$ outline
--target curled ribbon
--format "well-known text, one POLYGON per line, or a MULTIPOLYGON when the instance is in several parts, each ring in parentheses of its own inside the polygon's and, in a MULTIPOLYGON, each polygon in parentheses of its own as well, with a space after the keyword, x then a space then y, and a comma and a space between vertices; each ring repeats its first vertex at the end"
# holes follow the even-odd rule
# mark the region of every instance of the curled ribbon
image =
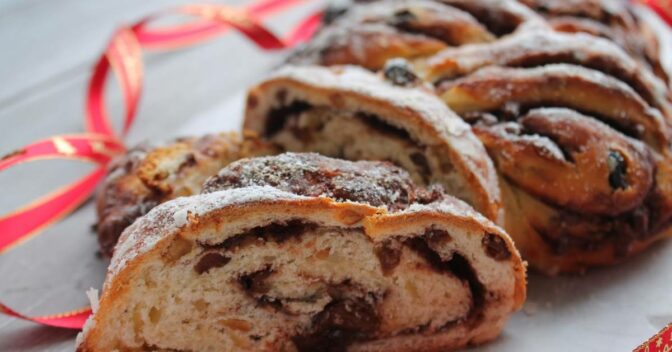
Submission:
MULTIPOLYGON (((9 214, 0 217, 0 254, 32 238, 42 230, 70 213, 91 196, 96 186, 105 176, 107 166, 114 156, 125 152, 123 137, 127 134, 135 119, 142 89, 143 76, 142 49, 178 49, 211 39, 232 28, 244 35, 260 48, 266 50, 277 50, 289 48, 311 37, 321 22, 321 13, 313 14, 297 25, 286 38, 280 38, 261 24, 260 19, 301 3, 306 0, 265 0, 242 8, 213 4, 194 4, 149 16, 130 26, 121 27, 113 36, 105 51, 96 64, 88 86, 85 122, 86 134, 66 136, 57 136, 28 145, 0 159, 0 172, 16 165, 32 161, 48 159, 74 159, 97 164, 96 169, 78 180, 9 214), (124 100, 124 116, 121 134, 115 132, 109 119, 104 99, 104 90, 110 69, 116 75, 124 100), (152 29, 148 25, 157 19, 176 14, 197 17, 196 21, 166 28, 152 29)), ((88 307, 53 315, 32 317, 20 313, 0 302, 0 313, 44 325, 63 328, 80 329, 91 313, 88 307)))
MULTIPOLYGON (((179 49, 208 40, 234 29, 244 35, 263 50, 276 50, 288 48, 311 38, 321 23, 321 13, 312 14, 297 25, 286 38, 279 38, 260 23, 261 19, 306 1, 302 0, 264 0, 242 8, 212 4, 201 4, 189 5, 145 17, 133 25, 121 27, 113 36, 103 54, 96 63, 87 89, 85 125, 86 134, 54 137, 28 145, 0 159, 0 172, 21 163, 45 159, 76 159, 96 164, 98 168, 80 179, 18 210, 0 217, 0 254, 30 239, 42 230, 70 213, 90 196, 99 182, 104 178, 106 167, 113 157, 125 151, 123 139, 133 124, 141 95, 143 79, 142 49, 165 50, 179 49), (104 99, 104 89, 110 70, 114 72, 123 95, 124 105, 124 117, 120 136, 115 132, 109 119, 104 99), (158 19, 177 14, 198 18, 190 23, 155 29, 148 25, 158 19)), ((0 313, 45 325, 63 328, 80 329, 91 312, 89 307, 53 315, 32 317, 19 313, 0 302, 0 313)), ((672 0, 638 0, 659 14, 662 18, 672 25, 672 0)))

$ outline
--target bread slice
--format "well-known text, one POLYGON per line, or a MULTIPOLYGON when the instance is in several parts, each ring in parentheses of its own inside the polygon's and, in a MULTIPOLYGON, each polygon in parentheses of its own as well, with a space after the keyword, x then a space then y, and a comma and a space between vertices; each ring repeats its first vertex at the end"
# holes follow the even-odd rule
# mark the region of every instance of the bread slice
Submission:
POLYGON ((96 201, 98 221, 97 230, 101 253, 110 257, 122 231, 136 219, 145 214, 155 206, 170 199, 199 193, 203 182, 230 162, 246 157, 261 155, 277 154, 279 151, 271 145, 262 141, 252 131, 245 131, 241 134, 233 132, 216 134, 210 134, 199 137, 180 138, 173 142, 158 146, 141 145, 131 149, 128 153, 114 160, 108 171, 108 176, 97 195, 96 201))
POLYGON ((354 66, 332 67, 302 66, 285 66, 271 77, 249 91, 244 126, 255 131, 289 152, 317 152, 324 155, 352 160, 382 160, 389 161, 406 169, 417 184, 424 185, 439 183, 451 194, 467 202, 491 219, 497 220, 500 215, 500 193, 495 169, 483 146, 466 124, 426 87, 415 83, 413 73, 398 62, 385 71, 387 80, 368 71, 354 66))
POLYGON ((159 205, 124 231, 112 260, 99 305, 78 340, 78 351, 353 351, 443 351, 495 339, 510 314, 521 307, 525 297, 525 268, 509 237, 501 229, 463 203, 437 188, 427 189, 415 186, 406 172, 387 163, 342 161, 311 154, 285 154, 275 157, 244 159, 229 166, 206 183, 205 194, 179 198, 159 205))

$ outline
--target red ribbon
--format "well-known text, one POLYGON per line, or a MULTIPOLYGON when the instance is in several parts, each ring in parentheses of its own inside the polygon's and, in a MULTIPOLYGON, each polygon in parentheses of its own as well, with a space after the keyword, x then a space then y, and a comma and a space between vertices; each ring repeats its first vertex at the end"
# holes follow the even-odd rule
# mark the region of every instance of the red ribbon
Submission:
MULTIPOLYGON (((190 5, 146 17, 133 25, 121 27, 113 36, 104 53, 96 63, 88 88, 85 122, 87 134, 68 136, 57 136, 31 144, 0 159, 0 172, 21 163, 46 159, 76 159, 96 164, 97 168, 77 181, 0 218, 0 254, 30 239, 42 230, 70 213, 91 196, 97 184, 105 177, 107 165, 113 157, 126 151, 122 139, 128 132, 134 121, 142 89, 143 78, 142 49, 178 49, 210 39, 233 29, 244 35, 260 48, 266 50, 276 50, 289 48, 311 37, 319 25, 321 18, 319 13, 311 15, 292 30, 286 39, 278 37, 260 23, 261 19, 301 3, 306 0, 266 0, 241 8, 212 4, 190 5), (123 95, 125 110, 121 134, 117 135, 112 126, 105 106, 104 91, 110 69, 114 72, 123 95), (172 27, 156 29, 148 28, 152 21, 175 14, 187 15, 198 18, 194 22, 172 27)), ((89 307, 54 315, 33 317, 22 314, 0 302, 0 313, 41 324, 61 328, 81 329, 91 312, 89 307)))
POLYGON ((652 337, 647 341, 638 347, 634 349, 634 352, 667 352, 672 351, 672 323, 667 326, 668 327, 663 328, 660 332, 652 337))
MULTIPOLYGON (((130 26, 121 27, 113 36, 96 64, 88 86, 85 122, 87 134, 68 136, 57 136, 28 145, 13 153, 0 159, 0 172, 21 163, 45 159, 75 159, 97 164, 97 169, 80 179, 20 209, 0 218, 0 253, 6 251, 36 235, 41 230, 67 215, 88 198, 105 175, 106 166, 114 155, 121 153, 125 150, 122 138, 127 134, 135 119, 143 84, 142 49, 179 49, 211 39, 233 29, 244 35, 263 50, 275 50, 289 48, 310 38, 321 23, 321 13, 313 14, 300 23, 284 39, 275 35, 260 22, 264 18, 307 0, 265 0, 242 8, 211 4, 190 5, 148 16, 130 26), (114 72, 123 95, 124 105, 124 117, 120 136, 114 131, 105 107, 104 90, 110 69, 114 72), (189 23, 155 29, 149 26, 157 19, 176 14, 192 16, 197 19, 189 23)), ((19 313, 0 302, 0 313, 45 325, 63 328, 80 329, 91 312, 88 308, 47 316, 32 317, 19 313)), ((671 0, 640 0, 672 25, 672 11, 671 0)))

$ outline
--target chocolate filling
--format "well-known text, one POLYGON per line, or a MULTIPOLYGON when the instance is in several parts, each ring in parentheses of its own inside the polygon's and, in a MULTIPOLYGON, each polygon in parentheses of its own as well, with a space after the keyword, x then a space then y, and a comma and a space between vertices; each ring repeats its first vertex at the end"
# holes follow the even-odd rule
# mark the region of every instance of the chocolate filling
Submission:
POLYGON ((456 252, 452 254, 452 257, 448 260, 443 260, 437 252, 432 249, 428 243, 427 234, 422 238, 415 238, 405 241, 405 244, 415 251, 421 256, 438 272, 450 273, 468 284, 472 295, 472 305, 467 319, 478 319, 485 300, 485 287, 479 280, 473 268, 468 260, 462 255, 456 252))
POLYGON ((376 332, 380 324, 380 320, 373 305, 363 298, 355 298, 351 299, 335 300, 330 303, 319 313, 313 317, 310 331, 304 334, 293 337, 292 339, 298 351, 314 351, 337 352, 346 351, 348 346, 355 341, 368 339, 371 334, 376 332))
POLYGON ((425 183, 429 184, 429 177, 432 173, 431 172, 431 168, 427 159, 425 155, 419 152, 415 152, 410 155, 411 160, 418 168, 421 172, 421 175, 425 183))
POLYGON ((270 289, 265 281, 273 272, 270 267, 266 267, 266 268, 247 274, 240 276, 238 280, 244 290, 254 295, 263 295, 267 293, 270 289))
POLYGON ((511 252, 510 252, 506 243, 503 238, 497 235, 493 234, 486 234, 482 240, 482 244, 487 255, 496 260, 500 261, 504 260, 508 260, 511 256, 511 252))
MULTIPOLYGON (((298 351, 346 351, 348 346, 354 342, 367 340, 374 337, 381 324, 376 302, 381 298, 347 281, 337 284, 327 284, 326 292, 332 300, 321 311, 312 317, 309 329, 291 338, 298 351)), ((447 260, 442 259, 438 253, 431 248, 451 240, 449 232, 438 229, 428 228, 423 236, 405 240, 391 239, 376 244, 374 250, 384 272, 389 273, 400 263, 401 248, 404 244, 420 255, 436 271, 453 275, 467 284, 472 292, 472 301, 468 316, 461 320, 473 324, 479 320, 485 300, 485 288, 478 278, 469 261, 462 255, 456 252, 447 260)), ((269 264, 262 269, 239 276, 237 280, 241 288, 261 305, 282 312, 284 299, 280 297, 273 297, 268 294, 271 288, 267 280, 275 273, 269 264)), ((283 241, 289 237, 298 235, 317 225, 308 225, 295 219, 285 224, 273 224, 252 229, 248 233, 229 239, 227 244, 219 247, 229 249, 238 248, 244 242, 235 239, 247 237, 278 240, 283 241), (281 236, 270 235, 272 232, 283 233, 281 236)), ((440 327, 441 331, 454 327, 457 322, 451 321, 440 327)), ((427 327, 420 326, 407 331, 425 331, 427 327)), ((288 301, 297 300, 289 298, 288 301)))
POLYGON ((233 236, 218 244, 198 243, 203 247, 207 249, 221 249, 234 251, 252 244, 269 241, 277 243, 281 243, 290 239, 298 237, 307 232, 315 229, 318 225, 296 219, 285 222, 278 222, 249 229, 245 233, 233 236))
MULTIPOLYGON (((413 139, 408 131, 388 123, 377 115, 359 111, 352 111, 350 116, 343 116, 329 117, 338 124, 338 119, 351 119, 374 131, 380 138, 389 138, 395 142, 409 143, 415 146, 406 154, 402 155, 392 154, 385 160, 407 170, 418 184, 426 184, 439 181, 434 178, 453 173, 452 165, 446 162, 439 165, 432 165, 428 159, 430 154, 437 157, 443 152, 440 147, 428 147, 413 139), (435 173, 434 167, 442 169, 440 175, 435 173)), ((281 131, 287 132, 288 135, 278 138, 280 144, 286 137, 292 141, 288 150, 297 152, 322 148, 320 142, 325 134, 321 132, 326 124, 332 123, 332 120, 325 122, 314 116, 309 116, 307 122, 308 126, 298 126, 300 114, 313 108, 306 103, 300 101, 291 103, 287 106, 300 106, 300 109, 288 108, 278 108, 271 111, 268 115, 268 127, 266 134, 271 140, 281 131)), ((327 156, 344 159, 368 159, 367 151, 358 149, 354 151, 347 149, 347 138, 342 138, 334 145, 330 145, 328 151, 322 151, 327 156)), ((461 199, 469 199, 469 195, 463 194, 461 199)), ((460 189, 456 187, 455 192, 460 195, 460 189)), ((328 109, 325 107, 317 107, 321 109, 328 109)), ((374 150, 374 154, 379 152, 374 150)))
POLYGON ((451 46, 457 46, 463 44, 459 39, 456 39, 456 33, 451 33, 451 29, 439 24, 430 25, 427 23, 423 23, 414 13, 407 9, 396 11, 393 15, 387 22, 389 25, 394 27, 401 31, 412 34, 416 34, 440 41, 451 46))
POLYGON ((375 253, 379 260, 382 269, 384 274, 387 275, 399 264, 401 255, 401 249, 399 241, 387 240, 377 244, 374 248, 375 253))
MULTIPOLYGON (((287 120, 313 108, 314 107, 305 101, 296 100, 288 104, 270 110, 266 119, 265 134, 265 138, 270 138, 285 127, 287 120)), ((375 115, 359 111, 361 112, 354 112, 354 116, 359 118, 373 128, 401 138, 410 139, 410 135, 406 130, 390 125, 375 115)))
POLYGON ((266 138, 270 138, 284 127, 286 119, 290 116, 297 116, 302 112, 310 109, 311 105, 302 101, 293 101, 291 104, 279 107, 271 110, 266 121, 265 131, 264 135, 266 138))
POLYGON ((231 259, 217 252, 208 252, 202 256, 194 267, 194 270, 199 274, 207 273, 210 269, 222 267, 228 263, 231 259))
POLYGON ((512 13, 505 11, 498 11, 486 5, 481 5, 471 2, 461 2, 445 1, 446 4, 469 13, 490 31, 490 32, 499 37, 512 33, 522 23, 522 19, 512 13))

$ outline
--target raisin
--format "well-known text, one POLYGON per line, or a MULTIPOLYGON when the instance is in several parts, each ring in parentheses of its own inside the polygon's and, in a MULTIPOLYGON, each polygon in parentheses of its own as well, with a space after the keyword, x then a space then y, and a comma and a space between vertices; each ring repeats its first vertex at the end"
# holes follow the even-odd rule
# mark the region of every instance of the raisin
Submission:
POLYGON ((506 243, 500 236, 493 234, 486 234, 482 240, 482 244, 487 255, 496 260, 500 261, 509 259, 511 256, 511 254, 506 243))
POLYGON ((627 169, 625 160, 622 154, 614 150, 610 150, 608 156, 607 160, 607 164, 609 169, 609 176, 608 178, 610 186, 615 189, 625 189, 628 185, 626 178, 627 169))
POLYGON ((213 268, 218 268, 223 266, 227 264, 231 259, 217 252, 210 252, 202 256, 198 262, 194 267, 194 269, 198 274, 202 274, 207 272, 213 268))
POLYGON ((418 82, 418 78, 407 61, 403 59, 394 59, 387 61, 384 67, 384 77, 389 81, 395 85, 402 86, 406 86, 414 84, 418 82))

